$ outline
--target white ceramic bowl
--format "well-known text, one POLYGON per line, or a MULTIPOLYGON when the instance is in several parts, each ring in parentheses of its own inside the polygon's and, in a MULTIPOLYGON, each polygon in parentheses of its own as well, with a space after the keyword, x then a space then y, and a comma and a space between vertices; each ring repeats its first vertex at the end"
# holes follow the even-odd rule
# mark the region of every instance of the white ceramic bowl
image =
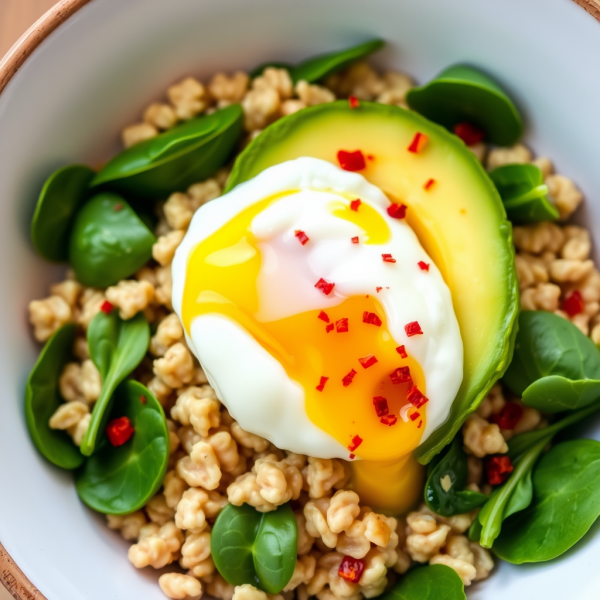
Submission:
MULTIPOLYGON (((597 230, 600 226, 600 119, 597 107, 600 96, 600 23, 570 0, 142 0, 62 0, 65 8, 83 6, 44 40, 14 76, 0 96, 0 310, 3 326, 0 342, 0 380, 4 389, 0 401, 0 541, 28 578, 50 600, 164 599, 153 573, 136 571, 126 559, 127 545, 79 502, 69 474, 50 467, 35 451, 25 428, 22 401, 25 380, 38 352, 27 323, 26 306, 31 299, 44 296, 48 285, 59 273, 34 255, 28 237, 28 224, 36 196, 45 177, 57 167, 74 162, 98 163, 116 150, 120 127, 137 120, 147 102, 161 96, 168 84, 189 73, 203 78, 220 69, 250 68, 266 60, 296 60, 323 51, 340 48, 377 36, 390 43, 377 58, 378 64, 398 67, 424 81, 452 62, 468 62, 484 68, 504 84, 520 106, 527 120, 526 142, 539 153, 551 156, 561 171, 576 180, 588 199, 578 218, 597 230)), ((503 563, 491 579, 469 589, 470 600, 563 600, 598 600, 600 596, 600 526, 571 552, 550 564, 517 568, 503 563)), ((0 557, 0 580, 14 582, 6 555, 0 557)), ((40 598, 19 583, 13 588, 17 598, 40 598)), ((600 427, 590 423, 585 434, 600 438, 600 427)), ((597 0, 579 0, 593 10, 597 0)))

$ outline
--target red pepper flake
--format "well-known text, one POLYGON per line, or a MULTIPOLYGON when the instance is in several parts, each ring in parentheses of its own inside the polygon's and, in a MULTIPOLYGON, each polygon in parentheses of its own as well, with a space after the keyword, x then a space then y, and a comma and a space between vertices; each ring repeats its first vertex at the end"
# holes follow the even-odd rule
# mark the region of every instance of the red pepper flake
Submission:
MULTIPOLYGON (((343 377, 342 382, 344 387, 346 387, 350 385, 351 384, 354 377, 357 373, 354 369, 351 369, 349 373, 345 376, 343 377)), ((352 448, 349 450, 353 450, 356 448, 352 448)))
POLYGON ((360 105, 359 100, 354 96, 349 96, 349 104, 351 109, 354 109, 359 107, 360 105))
POLYGON ((398 219, 404 219, 406 215, 407 206, 403 204, 392 204, 387 208, 387 212, 390 217, 398 219))
POLYGON ((387 253, 381 255, 384 262, 392 263, 396 263, 396 259, 393 258, 391 254, 387 253))
POLYGON ((367 154, 367 159, 371 161, 375 160, 375 159, 374 155, 370 154, 368 156, 367 154))
POLYGON ((366 356, 358 359, 362 367, 366 369, 372 366, 378 362, 377 358, 373 355, 368 355, 366 356))
POLYGON ((418 425, 417 428, 421 428, 423 421, 421 420, 418 425))
POLYGON ((430 264, 423 261, 419 261, 417 264, 421 270, 428 272, 430 267, 430 264))
POLYGON ((411 336, 423 334, 423 332, 418 322, 418 321, 408 323, 405 327, 405 331, 408 337, 413 337, 411 336))
POLYGON ((352 236, 351 240, 353 244, 358 244, 359 242, 359 237, 357 236, 353 237, 352 236))
POLYGON ((352 439, 351 443, 348 447, 349 452, 354 452, 360 445, 363 441, 363 440, 359 435, 355 435, 352 439))
POLYGON ((435 179, 431 178, 427 180, 427 181, 423 186, 426 191, 430 190, 432 186, 436 183, 435 179))
POLYGON ((333 289, 335 285, 334 283, 330 283, 325 280, 322 277, 315 285, 314 287, 318 289, 324 293, 325 295, 329 295, 333 289))
POLYGON ((415 421, 416 419, 420 417, 420 414, 417 410, 409 415, 409 417, 411 421, 415 421))
POLYGON ((497 455, 489 457, 485 460, 485 469, 487 480, 490 485, 499 485, 503 483, 514 469, 511 461, 509 457, 505 455, 497 455))
POLYGON ((113 210, 117 212, 122 210, 124 207, 125 206, 121 203, 118 203, 113 206, 113 210))
POLYGON ((513 402, 507 402, 500 412, 492 417, 493 422, 498 425, 500 429, 510 430, 514 429, 523 414, 523 408, 519 405, 513 402))
POLYGON ((583 312, 584 308, 584 302, 580 290, 575 290, 565 298, 562 304, 562 308, 568 315, 568 316, 572 317, 583 312))
POLYGON ((468 122, 462 122, 455 125, 453 129, 455 134, 468 146, 474 145, 482 141, 485 137, 485 132, 480 128, 468 122))
POLYGON ((356 211, 358 211, 359 206, 363 203, 362 202, 360 199, 356 199, 352 201, 351 200, 350 206, 351 210, 356 211))
POLYGON ((373 403, 376 413, 378 417, 382 417, 389 414, 389 409, 388 402, 386 398, 381 396, 373 397, 373 403))
POLYGON ((338 333, 343 333, 348 332, 348 318, 344 318, 337 320, 335 324, 337 334, 338 333))
POLYGON ((393 371, 389 376, 393 384, 399 384, 408 382, 412 381, 410 370, 409 366, 403 366, 405 367, 400 367, 393 371))
POLYGON ((321 376, 320 379, 320 383, 316 386, 316 390, 320 392, 322 392, 326 383, 327 382, 329 378, 324 376, 321 376))
POLYGON ((143 395, 140 396, 140 401, 142 404, 146 404, 147 402, 147 398, 143 395))
POLYGON ((334 330, 334 325, 335 324, 331 323, 326 326, 326 333, 328 333, 334 330))
POLYGON ((359 582, 365 568, 365 561, 362 559, 358 559, 345 555, 339 567, 338 572, 339 577, 340 577, 351 583, 356 584, 359 582))
POLYGON ((382 325, 382 321, 381 320, 378 316, 377 314, 370 312, 367 311, 363 312, 363 322, 365 323, 374 325, 378 327, 382 325))
POLYGON ((360 150, 350 151, 340 150, 337 154, 337 158, 341 168, 347 171, 359 171, 365 169, 366 165, 365 159, 363 154, 360 150))
POLYGON ((380 422, 385 425, 391 426, 395 425, 398 419, 395 415, 386 415, 380 419, 380 422))
POLYGON ((424 147, 428 140, 428 136, 419 132, 417 132, 407 150, 412 153, 419 153, 424 147))
POLYGON ((329 317, 322 309, 318 315, 318 319, 319 319, 327 323, 331 322, 329 317))
POLYGON ((376 292, 379 293, 383 288, 379 286, 377 287, 376 288, 376 292))
POLYGON ((403 358, 407 358, 407 355, 404 344, 396 348, 396 350, 401 357, 403 358))
POLYGON ((106 300, 101 304, 100 310, 106 314, 110 314, 114 308, 113 304, 106 300))
POLYGON ((355 458, 355 454, 354 453, 350 453, 349 455, 349 459, 352 460, 355 458))
POLYGON ((309 240, 308 236, 306 235, 304 231, 299 230, 295 230, 295 235, 298 239, 302 245, 305 245, 309 240))
POLYGON ((421 393, 417 386, 413 385, 409 390, 407 396, 407 400, 416 408, 421 408, 424 404, 428 402, 428 398, 421 393))
POLYGON ((134 429, 129 418, 125 416, 110 421, 106 427, 105 431, 111 445, 116 447, 125 444, 132 436, 134 432, 134 429))

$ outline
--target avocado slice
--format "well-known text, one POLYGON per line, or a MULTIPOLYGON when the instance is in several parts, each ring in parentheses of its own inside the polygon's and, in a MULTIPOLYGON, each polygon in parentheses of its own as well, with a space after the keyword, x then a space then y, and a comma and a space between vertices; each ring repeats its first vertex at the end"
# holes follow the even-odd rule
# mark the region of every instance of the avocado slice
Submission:
POLYGON ((402 202, 408 206, 407 220, 440 270, 450 288, 464 346, 464 377, 447 422, 435 431, 416 451, 419 462, 426 463, 451 440, 469 414, 474 411, 496 380, 504 373, 512 357, 519 301, 511 228, 498 192, 478 161, 460 139, 416 113, 398 107, 365 102, 353 110, 346 100, 304 109, 269 126, 238 157, 229 180, 228 189, 252 178, 270 166, 303 156, 317 157, 338 164, 336 156, 339 150, 361 150, 367 159, 363 175, 387 194, 393 202, 402 202), (408 148, 418 131, 429 137, 420 153, 409 152, 408 148), (436 182, 425 188, 431 178, 436 182))

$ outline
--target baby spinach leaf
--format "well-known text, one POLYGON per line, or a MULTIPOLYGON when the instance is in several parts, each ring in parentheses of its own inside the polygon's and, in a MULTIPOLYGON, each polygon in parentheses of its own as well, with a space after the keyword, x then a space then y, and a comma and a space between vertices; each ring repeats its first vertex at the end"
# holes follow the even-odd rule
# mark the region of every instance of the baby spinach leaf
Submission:
POLYGON ((66 324, 55 332, 45 345, 27 381, 25 397, 25 416, 30 435, 36 447, 42 455, 55 465, 64 469, 75 469, 81 465, 84 458, 69 436, 65 431, 49 428, 49 420, 59 406, 64 404, 59 392, 59 378, 65 363, 72 357, 72 348, 75 337, 76 328, 75 324, 66 324))
POLYGON ((148 348, 150 337, 150 328, 142 312, 129 320, 123 321, 114 310, 109 315, 99 312, 92 320, 88 328, 87 337, 90 356, 100 373, 102 381, 102 390, 92 412, 90 424, 81 444, 81 452, 88 457, 96 450, 109 416, 113 401, 113 394, 117 386, 134 370, 144 357, 148 348))
POLYGON ((183 190, 192 184, 210 177, 230 158, 242 134, 243 122, 243 112, 240 105, 235 104, 205 116, 201 116, 184 123, 151 139, 139 143, 123 151, 108 162, 93 179, 92 186, 105 186, 112 190, 152 199, 164 197, 175 191, 183 190))
POLYGON ((501 534, 494 545, 495 552, 503 559, 513 563, 540 562, 550 560, 564 553, 581 539, 600 515, 600 442, 589 440, 576 440, 559 444, 550 450, 540 461, 533 475, 533 485, 534 499, 529 508, 507 520, 501 534))
POLYGON ((534 164, 507 164, 492 170, 489 174, 501 197, 510 221, 520 223, 529 223, 542 221, 555 220, 559 218, 559 213, 557 209, 548 199, 548 187, 544 184, 542 171, 534 164))
POLYGON ((272 512, 260 513, 253 508, 245 504, 239 507, 230 504, 219 514, 211 534, 211 553, 219 573, 232 585, 251 584, 270 594, 280 593, 291 578, 295 568, 297 547, 297 523, 289 504, 282 505, 272 512))
POLYGON ((484 504, 488 499, 486 495, 477 492, 466 490, 468 471, 466 454, 462 447, 462 440, 457 436, 441 459, 430 469, 425 488, 425 502, 432 511, 446 517, 466 513, 484 504))
POLYGON ((583 408, 600 399, 600 380, 594 379, 577 380, 573 381, 561 376, 551 375, 537 380, 524 390, 522 399, 525 404, 542 411, 552 413, 583 408))
POLYGON ((436 564, 419 567, 408 571, 395 586, 381 596, 379 600, 466 600, 463 583, 459 575, 448 566, 436 564))
POLYGON ((88 186, 96 173, 90 168, 83 165, 70 165, 55 171, 45 182, 37 202, 31 225, 31 238, 37 252, 44 258, 53 262, 65 262, 68 258, 68 237, 76 212, 83 203, 89 193, 88 186))
POLYGON ((477 69, 464 65, 455 65, 446 69, 426 85, 414 88, 408 92, 406 99, 410 108, 452 131, 455 125, 462 122, 468 122, 483 129, 486 134, 486 141, 503 146, 510 146, 517 142, 521 135, 523 127, 521 117, 515 105, 502 88, 493 80, 477 69))
POLYGON ((124 444, 116 447, 108 443, 102 445, 101 449, 90 457, 76 474, 76 489, 83 502, 96 511, 107 514, 127 514, 140 509, 156 492, 161 485, 166 471, 169 455, 169 434, 164 413, 160 404, 147 388, 135 381, 130 380, 122 383, 115 390, 111 419, 125 416, 129 418, 135 431, 131 439, 124 444))
POLYGON ((128 203, 119 195, 108 192, 102 192, 87 202, 76 216, 69 240, 69 260, 78 280, 85 285, 93 287, 105 287, 115 284, 120 280, 129 277, 145 264, 152 257, 152 247, 156 240, 154 235, 136 214, 128 203))

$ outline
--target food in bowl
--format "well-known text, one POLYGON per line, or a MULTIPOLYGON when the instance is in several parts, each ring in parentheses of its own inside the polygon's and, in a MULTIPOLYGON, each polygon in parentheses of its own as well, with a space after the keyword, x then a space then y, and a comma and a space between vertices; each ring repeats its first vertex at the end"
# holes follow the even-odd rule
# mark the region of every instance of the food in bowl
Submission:
POLYGON ((568 219, 583 198, 573 183, 517 142, 523 129, 517 108, 497 83, 472 67, 451 67, 419 89, 402 73, 379 74, 361 59, 382 46, 377 41, 295 65, 266 65, 251 74, 216 74, 206 87, 190 77, 168 89, 169 103, 151 104, 142 122, 123 131, 126 149, 96 171, 82 165, 66 166, 49 177, 41 193, 31 229, 34 245, 43 258, 71 264, 67 279, 51 287, 49 298, 29 304, 35 338, 46 344, 27 384, 25 411, 33 442, 50 463, 74 471, 78 495, 132 543, 127 556, 135 567, 167 568, 158 583, 169 598, 196 597, 204 593, 226 600, 297 594, 298 598, 423 597, 423 585, 432 597, 464 598, 464 587, 491 574, 494 554, 513 563, 546 561, 565 552, 581 538, 600 514, 594 467, 599 455, 598 441, 553 442, 554 435, 596 411, 600 368, 600 275, 591 261, 588 231, 552 222, 568 219))

